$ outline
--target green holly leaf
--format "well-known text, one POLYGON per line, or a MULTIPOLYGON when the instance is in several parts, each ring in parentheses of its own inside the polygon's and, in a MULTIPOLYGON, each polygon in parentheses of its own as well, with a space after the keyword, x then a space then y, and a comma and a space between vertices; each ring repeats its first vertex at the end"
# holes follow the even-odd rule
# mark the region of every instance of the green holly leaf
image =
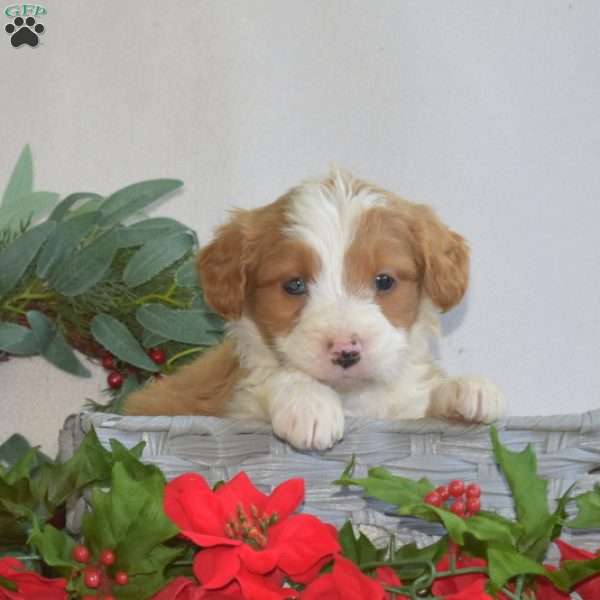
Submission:
POLYGON ((122 463, 116 462, 112 470, 110 491, 105 492, 99 487, 93 488, 91 501, 92 511, 84 516, 83 529, 86 543, 95 556, 105 547, 113 549, 117 557, 116 570, 125 570, 130 576, 130 583, 124 588, 122 598, 136 598, 147 597, 164 585, 164 571, 182 552, 182 548, 165 546, 164 542, 171 540, 180 530, 166 517, 163 509, 164 477, 158 468, 148 465, 133 475, 122 463))
POLYGON ((600 487, 596 487, 594 490, 577 496, 574 499, 578 508, 578 512, 577 516, 566 523, 565 526, 574 529, 600 529, 600 487))
POLYGON ((515 548, 494 543, 489 545, 487 551, 488 570, 490 579, 490 591, 496 593, 510 580, 520 575, 533 575, 542 576, 552 581, 555 586, 564 591, 568 591, 568 584, 565 588, 565 577, 554 572, 548 571, 543 565, 527 556, 518 552, 515 548))
POLYGON ((72 557, 73 550, 76 545, 75 541, 63 531, 56 529, 53 525, 47 524, 41 526, 35 518, 28 543, 35 547, 43 558, 45 564, 53 567, 63 575, 69 575, 73 570, 82 567, 72 557))
POLYGON ((34 481, 38 497, 43 498, 52 512, 70 496, 93 482, 108 480, 112 469, 113 459, 112 454, 102 446, 93 428, 86 434, 79 447, 70 459, 64 463, 42 466, 39 475, 34 481))
POLYGON ((338 533, 338 537, 342 550, 342 555, 352 561, 359 566, 379 560, 383 557, 385 550, 378 550, 364 534, 360 532, 358 537, 355 537, 351 521, 347 521, 338 533))
POLYGON ((435 565, 448 551, 448 537, 444 536, 436 542, 428 546, 419 549, 415 543, 407 544, 394 551, 393 558, 394 563, 394 568, 402 582, 413 580, 423 575, 427 568, 426 565, 430 563, 435 565))
POLYGON ((537 475, 537 461, 535 453, 530 444, 522 452, 513 452, 504 447, 500 442, 497 430, 492 426, 491 436, 495 458, 502 472, 506 479, 512 494, 518 521, 523 531, 519 544, 520 549, 524 549, 527 555, 538 560, 544 555, 551 540, 552 534, 556 521, 548 509, 547 491, 548 483, 537 475))
POLYGON ((589 560, 569 560, 561 562, 561 568, 552 573, 554 577, 553 582, 557 587, 560 586, 560 589, 567 590, 581 582, 591 577, 598 577, 600 574, 600 556, 589 560))
POLYGON ((394 505, 412 506, 414 504, 421 504, 423 499, 435 486, 425 478, 417 481, 391 474, 388 470, 382 467, 371 468, 368 472, 368 477, 359 479, 352 478, 353 463, 350 463, 343 473, 340 479, 336 480, 333 484, 342 485, 356 485, 362 487, 366 495, 394 505))

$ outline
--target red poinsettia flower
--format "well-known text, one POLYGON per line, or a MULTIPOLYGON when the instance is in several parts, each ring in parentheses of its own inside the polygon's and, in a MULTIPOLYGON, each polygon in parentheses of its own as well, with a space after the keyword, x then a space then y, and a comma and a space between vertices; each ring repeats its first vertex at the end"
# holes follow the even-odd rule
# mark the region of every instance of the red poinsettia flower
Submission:
POLYGON ((27 570, 26 566, 18 560, 12 557, 5 557, 0 559, 0 600, 67 600, 66 585, 66 579, 47 579, 34 572, 27 570))
POLYGON ((302 593, 301 600, 385 600, 385 593, 381 583, 367 576, 351 561, 341 556, 336 556, 332 572, 320 576, 308 585, 302 593))
MULTIPOLYGON (((559 539, 554 542, 560 551, 561 559, 561 563, 565 561, 573 561, 590 560, 598 558, 597 554, 575 547, 559 539)), ((600 574, 591 577, 574 586, 573 590, 584 600, 598 600, 600 597, 600 574)))
POLYGON ((194 573, 205 588, 211 590, 220 589, 234 581, 238 582, 247 600, 265 600, 294 597, 294 590, 282 589, 274 578, 278 574, 299 582, 305 582, 316 575, 317 570, 340 550, 335 528, 310 515, 292 514, 304 498, 304 482, 300 479, 292 479, 281 484, 268 496, 259 491, 243 472, 213 491, 201 475, 189 473, 176 478, 166 486, 164 504, 165 512, 181 530, 183 535, 203 548, 194 558, 194 573))
MULTIPOLYGON (((383 567, 378 567, 375 572, 375 579, 384 586, 399 587, 403 584, 392 568, 385 566, 383 567)), ((392 592, 385 592, 385 600, 404 600, 408 598, 404 595, 396 594, 392 592)))
MULTIPOLYGON (((473 600, 485 599, 492 598, 484 592, 488 579, 485 574, 473 573, 475 574, 465 574, 442 578, 435 580, 432 587, 433 595, 454 600, 473 598, 473 600), (464 595, 468 589, 472 596, 464 595)), ((463 569, 463 568, 486 567, 487 565, 486 560, 459 554, 456 559, 456 568, 463 569)), ((436 565, 436 570, 441 572, 450 570, 450 555, 446 554, 436 565)))
POLYGON ((195 581, 186 577, 178 577, 172 581, 164 588, 159 592, 153 596, 152 600, 244 600, 240 590, 239 585, 234 582, 221 590, 207 590, 201 586, 195 581))

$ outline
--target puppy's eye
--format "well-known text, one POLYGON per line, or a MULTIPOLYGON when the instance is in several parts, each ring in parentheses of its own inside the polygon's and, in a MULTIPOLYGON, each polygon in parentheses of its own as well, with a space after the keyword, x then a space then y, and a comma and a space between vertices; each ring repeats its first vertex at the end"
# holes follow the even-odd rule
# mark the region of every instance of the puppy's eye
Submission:
POLYGON ((396 280, 388 274, 383 273, 379 274, 375 278, 375 287, 377 291, 384 292, 390 291, 396 284, 396 280))
POLYGON ((283 288, 285 292, 291 295, 304 295, 307 291, 305 281, 301 278, 295 278, 288 281, 283 284, 283 288))

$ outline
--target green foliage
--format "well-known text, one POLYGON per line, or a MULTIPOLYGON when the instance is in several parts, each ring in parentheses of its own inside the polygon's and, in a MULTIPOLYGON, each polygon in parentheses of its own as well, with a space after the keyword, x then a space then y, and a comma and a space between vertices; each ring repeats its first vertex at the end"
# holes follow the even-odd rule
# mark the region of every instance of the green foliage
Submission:
POLYGON ((115 401, 105 406, 93 403, 99 409, 117 409, 123 404, 123 391, 136 389, 159 369, 148 357, 146 349, 159 345, 170 360, 160 370, 169 373, 203 349, 221 341, 224 323, 206 307, 195 271, 193 257, 198 247, 194 232, 174 219, 161 217, 146 218, 142 211, 181 188, 182 182, 175 179, 159 179, 133 183, 105 197, 92 192, 77 192, 60 199, 57 194, 35 191, 33 187, 33 166, 30 148, 25 147, 10 177, 0 205, 0 351, 15 356, 41 355, 62 370, 77 376, 89 376, 89 371, 82 365, 73 348, 96 360, 105 349, 118 357, 117 367, 126 375, 126 383, 121 390, 111 392, 115 401), (47 220, 39 223, 40 218, 53 207, 47 220), (129 365, 139 368, 135 374, 128 374, 129 365))
MULTIPOLYGON (((516 520, 512 521, 494 513, 483 511, 467 519, 462 518, 443 507, 437 507, 424 503, 424 496, 435 487, 425 479, 415 481, 393 475, 384 468, 369 469, 367 478, 353 478, 354 461, 349 465, 336 483, 340 485, 359 485, 365 494, 396 506, 399 514, 441 523, 446 529, 451 540, 472 554, 487 559, 490 592, 497 593, 510 582, 522 577, 541 576, 551 580, 555 587, 565 591, 600 569, 600 560, 568 562, 560 570, 553 572, 546 569, 542 563, 551 541, 559 536, 565 521, 567 503, 575 501, 579 509, 578 516, 566 524, 570 527, 600 528, 600 490, 595 490, 571 499, 570 490, 558 500, 554 513, 548 510, 547 482, 537 474, 537 459, 530 445, 521 452, 513 452, 501 444, 497 431, 492 427, 491 438, 496 461, 510 488, 515 506, 516 520)), ((356 556, 348 531, 344 530, 344 544, 348 556, 356 556)), ((403 572, 397 563, 398 573, 403 572)), ((404 572, 404 579, 411 578, 404 572)), ((415 577, 421 574, 415 571, 415 577)))
POLYGON ((600 521, 600 487, 596 486, 594 490, 580 495, 575 499, 578 509, 578 513, 576 517, 566 523, 567 527, 575 529, 590 528, 599 527, 600 521))
POLYGON ((152 362, 137 340, 125 325, 110 315, 104 314, 99 314, 91 321, 91 332, 95 339, 107 350, 115 356, 128 363, 148 371, 154 372, 158 371, 158 367, 152 362))

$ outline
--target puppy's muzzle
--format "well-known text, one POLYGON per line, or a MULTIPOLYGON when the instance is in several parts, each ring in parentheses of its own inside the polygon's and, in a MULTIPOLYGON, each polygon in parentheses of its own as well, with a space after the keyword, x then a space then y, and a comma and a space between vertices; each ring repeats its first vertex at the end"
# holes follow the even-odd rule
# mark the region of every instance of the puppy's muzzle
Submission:
POLYGON ((336 365, 340 366, 344 369, 348 369, 359 362, 361 358, 360 352, 356 351, 341 351, 339 355, 332 359, 332 363, 336 365))

